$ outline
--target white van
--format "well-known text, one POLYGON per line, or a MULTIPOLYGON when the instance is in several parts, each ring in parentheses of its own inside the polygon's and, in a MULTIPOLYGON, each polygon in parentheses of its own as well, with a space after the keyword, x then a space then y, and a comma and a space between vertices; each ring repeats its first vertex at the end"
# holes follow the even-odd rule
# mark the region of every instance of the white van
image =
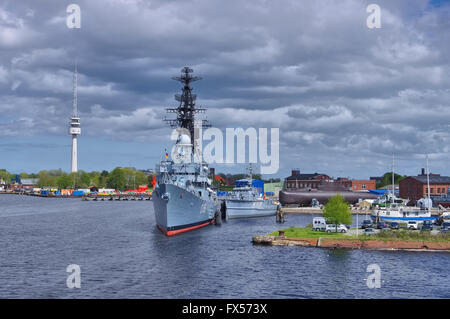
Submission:
POLYGON ((418 222, 416 221, 409 221, 407 225, 407 228, 411 230, 417 230, 419 229, 418 224, 418 222))
POLYGON ((326 227, 326 221, 324 217, 314 217, 313 220, 313 225, 312 227, 314 231, 325 231, 326 227))

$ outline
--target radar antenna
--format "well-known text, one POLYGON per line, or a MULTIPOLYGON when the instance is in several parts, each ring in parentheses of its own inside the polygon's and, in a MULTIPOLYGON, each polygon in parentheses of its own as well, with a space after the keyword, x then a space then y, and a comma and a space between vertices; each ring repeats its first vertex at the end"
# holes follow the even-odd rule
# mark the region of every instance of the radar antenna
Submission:
MULTIPOLYGON (((207 109, 196 107, 195 103, 196 99, 196 95, 192 93, 191 83, 202 79, 201 77, 192 75, 193 69, 185 66, 181 71, 181 76, 171 78, 184 84, 181 94, 176 94, 174 99, 180 102, 179 106, 176 108, 166 108, 167 113, 175 113, 177 117, 174 119, 169 119, 165 118, 164 121, 168 123, 173 128, 183 128, 189 131, 193 149, 195 144, 194 126, 195 122, 195 114, 200 113, 205 113, 207 109)), ((207 120, 201 120, 201 127, 205 128, 212 127, 207 120)))

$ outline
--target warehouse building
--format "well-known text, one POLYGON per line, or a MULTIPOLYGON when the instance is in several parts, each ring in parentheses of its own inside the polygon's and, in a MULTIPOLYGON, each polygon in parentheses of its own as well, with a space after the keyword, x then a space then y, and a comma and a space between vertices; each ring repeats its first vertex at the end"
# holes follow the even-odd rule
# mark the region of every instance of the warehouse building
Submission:
POLYGON ((292 174, 285 179, 285 189, 315 189, 319 188, 319 185, 324 181, 329 181, 332 179, 328 175, 324 174, 315 173, 311 174, 301 174, 299 170, 292 170, 292 174))
MULTIPOLYGON (((399 184, 400 197, 402 198, 409 199, 411 204, 415 204, 420 198, 424 198, 428 196, 427 180, 427 176, 423 167, 420 175, 414 176, 410 176, 400 181, 399 184)), ((441 195, 446 194, 450 187, 450 176, 440 176, 440 174, 429 174, 430 191, 430 195, 441 195)))

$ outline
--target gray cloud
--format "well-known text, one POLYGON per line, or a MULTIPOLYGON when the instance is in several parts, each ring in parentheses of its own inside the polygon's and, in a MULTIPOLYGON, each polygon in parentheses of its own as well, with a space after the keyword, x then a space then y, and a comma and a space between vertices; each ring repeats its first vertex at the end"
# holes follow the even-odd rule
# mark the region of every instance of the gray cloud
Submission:
POLYGON ((392 151, 404 160, 405 173, 413 173, 425 153, 430 153, 437 167, 444 168, 448 161, 450 81, 449 75, 450 5, 434 6, 427 0, 377 2, 382 9, 382 29, 367 29, 366 24, 368 1, 224 1, 147 1, 133 0, 75 1, 81 6, 82 28, 70 31, 65 24, 67 3, 55 0, 41 1, 8 1, 0 6, 0 135, 8 137, 47 134, 66 134, 71 105, 72 71, 75 58, 79 67, 79 104, 84 134, 122 139, 132 138, 148 142, 149 136, 159 141, 168 140, 170 130, 163 124, 164 108, 175 105, 173 94, 178 93, 180 85, 170 79, 185 65, 190 65, 205 79, 195 85, 199 105, 209 108, 208 117, 216 127, 281 127, 282 171, 286 172, 291 167, 304 167, 316 171, 328 169, 333 175, 353 171, 358 175, 374 175, 386 169, 392 151))

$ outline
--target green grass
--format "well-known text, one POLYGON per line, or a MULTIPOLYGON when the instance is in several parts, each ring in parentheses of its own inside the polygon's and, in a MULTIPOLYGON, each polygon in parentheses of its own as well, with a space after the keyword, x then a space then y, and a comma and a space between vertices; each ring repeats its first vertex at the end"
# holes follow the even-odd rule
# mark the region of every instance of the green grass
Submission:
MULTIPOLYGON (((313 231, 312 228, 299 228, 291 226, 290 228, 280 229, 285 231, 285 236, 288 238, 317 238, 321 237, 340 238, 350 238, 344 234, 340 233, 328 233, 320 231, 313 231)), ((280 235, 278 230, 269 234, 271 236, 276 236, 280 235)))
MULTIPOLYGON (((428 231, 406 230, 400 230, 392 231, 388 230, 384 230, 373 236, 373 240, 393 241, 397 240, 412 241, 429 241, 450 242, 450 234, 447 233, 445 234, 440 233, 436 234, 432 234, 428 231)), ((372 237, 371 235, 367 237, 372 237)))
MULTIPOLYGON (((328 233, 321 231, 313 231, 312 228, 306 227, 298 227, 292 226, 288 228, 280 229, 285 231, 285 236, 288 238, 317 238, 321 237, 326 238, 354 239, 365 240, 399 241, 429 241, 450 242, 450 234, 437 234, 431 235, 430 232, 413 231, 409 230, 383 231, 375 235, 368 236, 359 234, 359 236, 342 233, 328 233)), ((271 236, 276 236, 280 235, 278 230, 267 235, 271 236)))

